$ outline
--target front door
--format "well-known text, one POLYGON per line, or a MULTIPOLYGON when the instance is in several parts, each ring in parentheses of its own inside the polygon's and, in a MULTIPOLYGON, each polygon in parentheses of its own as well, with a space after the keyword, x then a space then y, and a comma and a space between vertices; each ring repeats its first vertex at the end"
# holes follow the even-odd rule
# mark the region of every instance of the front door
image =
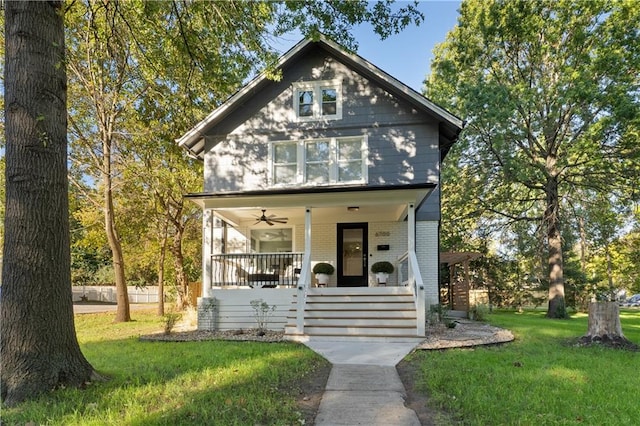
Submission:
POLYGON ((368 285, 368 223, 339 223, 337 226, 337 287, 360 287, 368 285))

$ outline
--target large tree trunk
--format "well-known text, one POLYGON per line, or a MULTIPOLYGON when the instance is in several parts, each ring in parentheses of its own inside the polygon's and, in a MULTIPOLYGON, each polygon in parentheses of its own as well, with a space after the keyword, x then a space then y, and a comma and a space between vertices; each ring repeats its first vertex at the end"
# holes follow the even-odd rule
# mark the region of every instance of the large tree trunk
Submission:
POLYGON ((547 317, 552 318, 566 318, 566 312, 564 288, 562 240, 561 241, 559 210, 558 181, 556 167, 556 160, 554 155, 547 158, 547 168, 550 174, 547 180, 546 191, 546 209, 544 218, 547 228, 548 254, 549 282, 548 306, 547 317))
POLYGON ((93 369, 81 352, 75 335, 71 292, 67 165, 66 76, 64 61, 64 28, 61 2, 5 2, 5 50, 6 184, 6 203, 2 298, 0 313, 1 398, 10 406, 60 386, 77 386, 91 379, 93 369))
POLYGON ((614 286, 613 277, 613 268, 611 255, 608 241, 605 245, 605 251, 607 266, 607 273, 609 292, 609 300, 614 301, 616 300, 616 290, 614 286))

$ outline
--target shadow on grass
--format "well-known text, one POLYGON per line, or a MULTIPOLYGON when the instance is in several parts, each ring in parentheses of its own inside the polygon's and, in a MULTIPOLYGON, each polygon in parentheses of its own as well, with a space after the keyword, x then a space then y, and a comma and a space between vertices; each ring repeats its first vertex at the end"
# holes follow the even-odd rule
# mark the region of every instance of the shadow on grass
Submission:
MULTIPOLYGON (((515 342, 503 346, 418 354, 421 368, 419 389, 430 394, 433 401, 469 424, 637 424, 637 367, 640 361, 640 354, 636 352, 614 350, 602 347, 581 347, 566 344, 571 339, 575 339, 587 331, 587 317, 583 315, 570 320, 548 320, 538 313, 517 314, 512 312, 498 312, 488 320, 494 325, 510 329, 517 337, 515 342)), ((630 314, 625 312, 621 315, 623 331, 629 340, 640 341, 640 331, 636 328, 640 323, 640 312, 630 314)))
POLYGON ((297 386, 301 378, 320 365, 321 358, 302 345, 290 343, 219 342, 143 342, 130 338, 109 341, 84 343, 81 347, 87 358, 98 371, 111 380, 91 384, 85 390, 73 389, 60 390, 13 409, 3 410, 3 424, 35 423, 56 425, 91 424, 135 425, 270 424, 297 424, 301 418, 296 406, 297 386))

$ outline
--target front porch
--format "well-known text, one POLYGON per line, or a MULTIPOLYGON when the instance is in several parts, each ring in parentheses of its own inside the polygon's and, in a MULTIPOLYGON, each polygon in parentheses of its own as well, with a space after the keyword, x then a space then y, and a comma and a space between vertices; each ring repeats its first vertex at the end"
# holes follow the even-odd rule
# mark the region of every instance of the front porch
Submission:
POLYGON ((416 208, 433 188, 432 184, 402 186, 397 188, 329 188, 310 192, 290 191, 229 194, 218 197, 214 194, 201 195, 195 201, 203 206, 203 286, 199 309, 208 306, 214 315, 202 320, 201 329, 256 328, 255 313, 249 302, 260 299, 274 308, 268 326, 271 330, 285 330, 290 338, 298 340, 325 335, 336 337, 341 334, 386 337, 424 336, 426 307, 438 301, 437 280, 437 221, 416 221, 416 208), (396 268, 385 288, 380 287, 369 267, 377 261, 389 261, 396 268), (312 270, 319 261, 333 264, 336 273, 325 288, 319 288, 312 270), (411 313, 401 320, 387 314, 398 306, 397 297, 405 299, 402 303, 412 303, 411 313), (340 305, 323 311, 339 310, 338 316, 318 317, 312 306, 318 303, 335 303, 340 305), (416 246, 417 239, 420 243, 418 258, 416 246), (359 298, 365 301, 347 305, 359 298), (426 271, 427 286, 422 271, 426 271), (360 303, 371 304, 366 309, 360 303), (339 318, 344 324, 335 325, 339 318))
POLYGON ((284 330, 287 339, 296 341, 353 339, 405 342, 424 336, 426 320, 426 307, 424 287, 415 256, 407 252, 395 261, 398 285, 390 286, 352 287, 319 287, 312 277, 309 257, 301 253, 277 253, 212 255, 213 267, 212 277, 216 277, 211 288, 212 297, 199 298, 198 308, 199 312, 198 328, 206 330, 228 330, 249 329, 257 326, 255 309, 250 305, 252 300, 261 300, 274 309, 269 316, 267 328, 273 330, 284 330), (411 269, 411 262, 416 273, 410 279, 407 272, 411 269))

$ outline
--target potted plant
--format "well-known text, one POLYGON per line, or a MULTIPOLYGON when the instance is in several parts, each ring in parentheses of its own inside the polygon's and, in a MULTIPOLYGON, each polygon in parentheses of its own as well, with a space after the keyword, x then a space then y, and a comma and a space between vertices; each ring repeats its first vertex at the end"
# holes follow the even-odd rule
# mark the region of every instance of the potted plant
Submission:
POLYGON ((386 284, 390 273, 393 273, 394 269, 393 264, 387 261, 379 261, 381 262, 376 262, 371 266, 371 271, 376 274, 376 279, 377 277, 378 284, 386 284))
POLYGON ((320 262, 313 267, 312 271, 315 275, 318 285, 327 285, 330 276, 334 273, 335 269, 334 266, 328 263, 320 262))

